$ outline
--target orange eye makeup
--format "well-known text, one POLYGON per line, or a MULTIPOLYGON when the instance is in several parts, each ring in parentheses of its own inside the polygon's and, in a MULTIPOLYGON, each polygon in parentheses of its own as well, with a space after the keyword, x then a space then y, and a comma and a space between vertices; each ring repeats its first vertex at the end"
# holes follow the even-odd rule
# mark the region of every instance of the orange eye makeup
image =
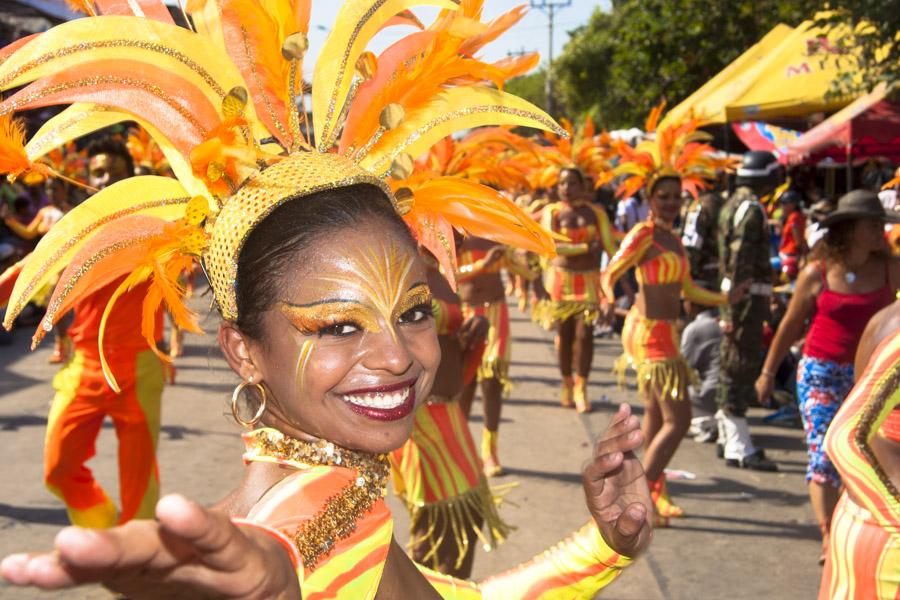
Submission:
POLYGON ((291 322, 298 331, 305 335, 313 335, 328 327, 345 323, 352 323, 364 330, 378 333, 382 330, 378 323, 377 316, 368 306, 352 301, 328 301, 306 305, 296 305, 285 302, 281 303, 280 310, 291 322))

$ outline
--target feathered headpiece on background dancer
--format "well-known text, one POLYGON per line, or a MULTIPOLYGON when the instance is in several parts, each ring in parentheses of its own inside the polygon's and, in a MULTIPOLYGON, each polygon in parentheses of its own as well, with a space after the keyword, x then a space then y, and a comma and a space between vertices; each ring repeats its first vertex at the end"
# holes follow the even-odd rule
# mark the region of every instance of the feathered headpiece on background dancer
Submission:
POLYGON ((557 184, 560 170, 569 167, 578 168, 583 174, 593 179, 595 189, 610 181, 613 177, 612 172, 613 166, 609 160, 617 154, 612 147, 612 140, 606 130, 598 133, 591 118, 587 116, 581 127, 576 129, 570 121, 564 118, 559 122, 568 135, 562 136, 549 132, 544 132, 544 140, 547 145, 541 147, 538 152, 543 160, 543 171, 536 180, 543 184, 539 187, 547 187, 557 184))
POLYGON ((34 341, 35 345, 75 301, 125 275, 107 307, 99 336, 105 376, 114 390, 118 386, 103 357, 103 326, 118 296, 142 282, 151 283, 144 304, 143 335, 154 345, 153 316, 164 302, 179 328, 197 331, 196 317, 186 308, 177 275, 199 260, 204 267, 224 319, 236 319, 235 283, 238 254, 250 231, 281 203, 333 188, 367 183, 383 189, 424 245, 445 263, 452 260, 452 246, 445 233, 476 220, 493 240, 552 255, 553 240, 513 206, 488 202, 448 183, 444 195, 421 200, 408 188, 394 194, 386 180, 407 178, 412 170, 414 158, 454 131, 486 125, 528 126, 563 133, 550 117, 527 102, 489 86, 534 66, 534 56, 488 64, 473 55, 520 19, 525 9, 517 8, 488 23, 481 22, 482 0, 348 0, 343 2, 313 72, 311 122, 303 103, 301 74, 307 43, 311 0, 192 0, 185 6, 196 31, 175 26, 162 0, 100 0, 80 2, 90 15, 16 42, 0 51, 0 90, 25 86, 0 104, 0 119, 15 132, 0 139, 0 167, 11 176, 48 168, 40 158, 60 144, 117 122, 135 121, 148 131, 164 153, 177 179, 141 175, 111 185, 71 211, 44 237, 18 278, 3 325, 8 328, 36 290, 64 270, 34 341), (402 38, 378 56, 365 49, 371 38, 388 25, 419 23, 408 10, 417 4, 442 8, 434 23, 402 38), (15 111, 58 104, 72 105, 44 125, 28 143, 10 115, 15 111))
POLYGON ((663 101, 651 111, 645 123, 645 129, 649 137, 640 142, 633 148, 620 139, 613 144, 619 156, 619 162, 613 172, 615 176, 624 176, 616 191, 619 197, 632 196, 642 188, 651 189, 655 182, 664 177, 676 177, 681 180, 682 188, 695 197, 715 179, 717 172, 730 167, 730 160, 716 156, 716 150, 706 143, 713 137, 697 128, 703 125, 702 120, 691 117, 681 122, 677 122, 658 127, 665 105, 663 101))

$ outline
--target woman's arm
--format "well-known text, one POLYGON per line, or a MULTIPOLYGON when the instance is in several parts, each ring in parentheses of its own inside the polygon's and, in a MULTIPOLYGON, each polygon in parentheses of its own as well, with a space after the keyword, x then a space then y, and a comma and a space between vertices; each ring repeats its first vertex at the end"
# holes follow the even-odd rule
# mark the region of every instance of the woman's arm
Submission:
POLYGON ((682 283, 682 290, 684 297, 693 302, 709 306, 721 306, 729 304, 729 295, 724 293, 714 292, 696 285, 689 272, 682 283))
POLYGON ((652 243, 652 228, 643 223, 636 226, 628 233, 617 251, 612 257, 606 269, 601 276, 601 286, 606 297, 609 302, 615 302, 614 288, 616 281, 624 275, 627 271, 638 263, 652 243))
POLYGON ((22 224, 12 217, 5 217, 4 222, 15 234, 25 240, 32 240, 47 231, 40 231, 40 225, 43 218, 43 209, 41 209, 34 218, 27 226, 22 224))
POLYGON ((302 570, 294 553, 277 532, 233 523, 225 516, 203 508, 177 495, 162 498, 157 505, 156 520, 135 520, 109 530, 91 530, 74 527, 65 528, 56 536, 54 553, 10 555, 0 564, 0 574, 12 585, 57 589, 95 582, 132 599, 156 599, 201 597, 294 600, 300 598, 299 574, 302 570))
POLYGON ((820 270, 820 264, 812 263, 806 266, 798 278, 796 287, 785 316, 780 323, 768 352, 760 375, 755 385, 758 397, 761 404, 767 403, 773 388, 775 373, 787 354, 792 344, 803 336, 805 323, 814 314, 816 298, 822 288, 820 270))
POLYGON ((600 235, 600 239, 603 249, 609 257, 613 257, 618 249, 618 242, 622 240, 621 234, 617 239, 615 234, 620 232, 617 230, 614 231, 607 214, 603 209, 592 205, 591 207, 594 211, 597 219, 598 231, 600 235))

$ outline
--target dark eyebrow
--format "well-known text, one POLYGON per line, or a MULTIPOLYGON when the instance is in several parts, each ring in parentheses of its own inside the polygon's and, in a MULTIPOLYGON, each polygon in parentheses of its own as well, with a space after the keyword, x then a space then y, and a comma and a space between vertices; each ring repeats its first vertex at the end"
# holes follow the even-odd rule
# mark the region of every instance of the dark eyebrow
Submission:
POLYGON ((289 307, 294 308, 308 308, 325 304, 335 304, 346 303, 360 305, 364 305, 364 303, 357 300, 336 298, 337 299, 326 299, 306 304, 296 304, 285 301, 282 302, 289 307))

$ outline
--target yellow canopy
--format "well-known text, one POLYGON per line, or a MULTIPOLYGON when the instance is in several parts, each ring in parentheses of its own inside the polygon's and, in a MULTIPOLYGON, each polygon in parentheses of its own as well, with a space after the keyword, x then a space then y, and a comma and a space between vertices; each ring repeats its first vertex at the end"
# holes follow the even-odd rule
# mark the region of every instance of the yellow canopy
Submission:
POLYGON ((704 118, 713 123, 725 123, 725 105, 752 84, 760 64, 789 36, 794 32, 793 28, 784 24, 779 24, 770 31, 758 42, 746 51, 690 96, 668 112, 663 120, 664 124, 682 119, 690 114, 704 118))
POLYGON ((814 27, 809 20, 799 26, 779 44, 769 56, 757 65, 752 83, 724 104, 725 121, 764 120, 781 117, 802 116, 815 112, 836 110, 848 104, 854 97, 828 97, 832 82, 843 72, 855 68, 855 61, 852 56, 840 53, 836 41, 843 33, 840 27, 827 33, 823 29, 814 27))

